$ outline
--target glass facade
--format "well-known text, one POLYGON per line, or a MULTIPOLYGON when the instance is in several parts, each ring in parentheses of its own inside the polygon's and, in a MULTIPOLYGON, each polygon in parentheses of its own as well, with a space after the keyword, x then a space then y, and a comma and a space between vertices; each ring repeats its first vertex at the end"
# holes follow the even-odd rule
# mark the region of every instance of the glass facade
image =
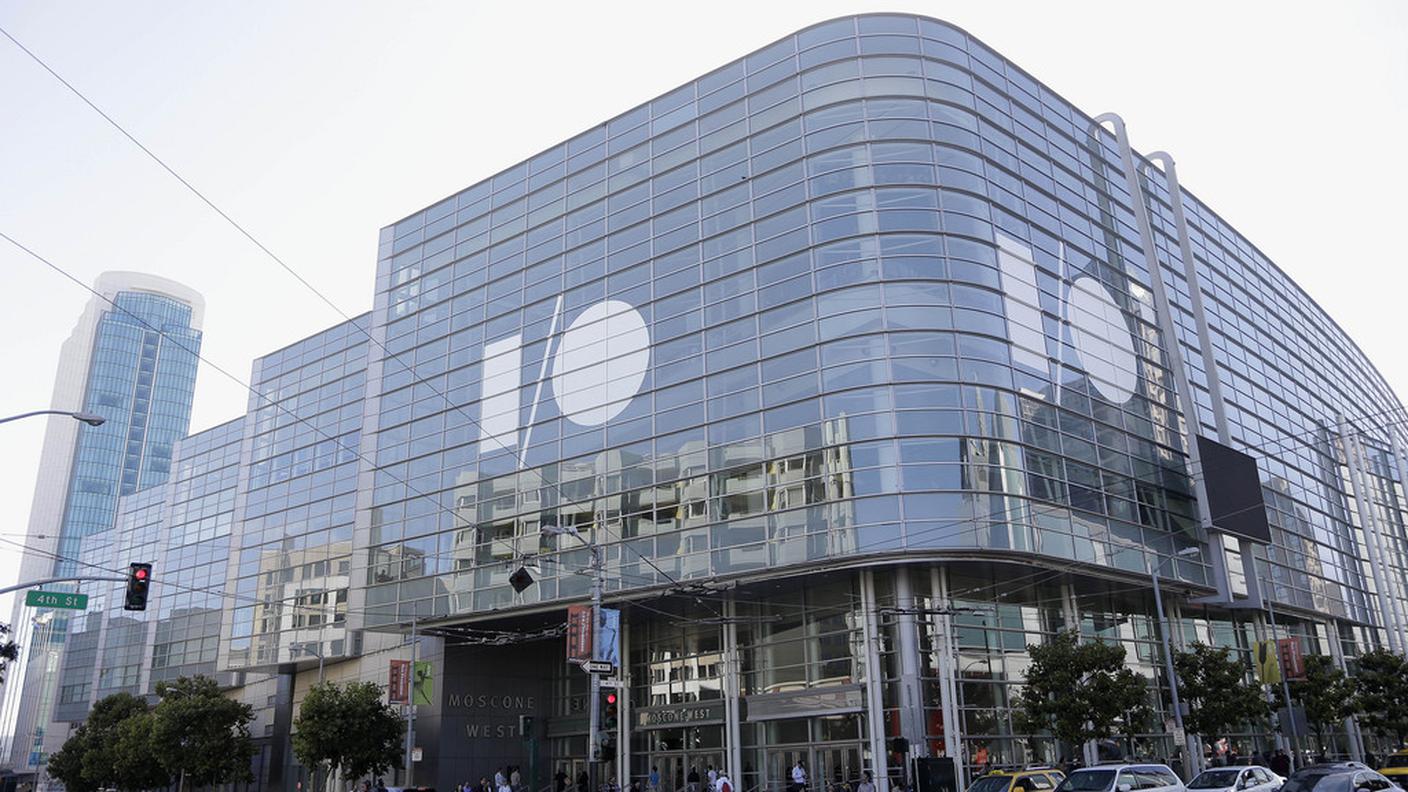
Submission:
MULTIPOLYGON (((103 425, 79 432, 73 447, 59 524, 48 528, 58 534, 45 571, 53 577, 110 572, 116 551, 142 548, 135 557, 146 557, 156 536, 134 545, 124 543, 142 519, 150 496, 170 475, 175 444, 188 432, 201 332, 193 322, 193 301, 137 288, 117 291, 103 305, 92 331, 91 347, 77 351, 86 357, 88 367, 81 379, 81 410, 105 417, 103 425), (140 490, 145 492, 124 514, 118 504, 140 490)), ((103 671, 95 673, 106 615, 104 609, 110 607, 121 617, 121 603, 98 597, 96 610, 87 613, 49 612, 28 641, 26 661, 35 665, 37 676, 27 679, 25 703, 15 698, 21 713, 14 723, 11 762, 20 767, 36 767, 53 747, 45 738, 50 723, 83 716, 93 695, 135 688, 142 665, 140 654, 145 623, 140 619, 116 618, 103 671)), ((88 591, 98 588, 89 584, 57 584, 61 589, 88 591)))
MULTIPOLYGON (((528 750, 504 721, 514 707, 544 718, 535 789, 559 768, 574 778, 587 759, 587 677, 565 663, 561 642, 535 644, 590 594, 593 544, 602 551, 607 604, 623 608, 622 730, 606 772, 676 791, 715 765, 746 788, 782 789, 799 759, 815 783, 854 783, 868 769, 884 784, 906 780, 906 753, 954 758, 962 780, 994 766, 1056 761, 1080 749, 1025 732, 1012 707, 1035 645, 1066 629, 1125 647, 1127 665, 1149 681, 1149 702, 1097 756, 1189 759, 1171 733, 1158 625, 1167 616, 1175 643, 1208 642, 1250 656, 1256 641, 1282 636, 1345 664, 1369 646, 1401 647, 1408 627, 1408 462, 1397 397, 1341 328, 1248 241, 1177 183, 1171 163, 1129 151, 1117 119, 1112 132, 963 31, 929 18, 882 14, 829 20, 782 39, 380 230, 374 310, 255 361, 248 414, 177 445, 171 485, 127 495, 173 465, 170 447, 107 455, 118 527, 90 531, 120 556, 159 533, 165 546, 155 618, 110 617, 105 637, 72 648, 64 703, 187 673, 216 673, 261 711, 263 785, 292 781, 284 748, 294 703, 330 662, 341 679, 385 679, 386 659, 410 657, 403 635, 414 621, 443 695, 421 713, 425 754, 416 779, 446 785, 493 772, 478 757, 528 750), (1220 472, 1199 456, 1197 437, 1211 438, 1256 458, 1271 543, 1241 539, 1210 517, 1206 487, 1220 472), (150 673, 132 664, 139 634, 150 649, 150 673), (1148 582, 1151 571, 1166 581, 1161 615, 1148 582), (509 577, 523 567, 534 581, 519 592, 509 577)), ((1244 754, 1270 744, 1249 724, 1228 737, 1244 754)))

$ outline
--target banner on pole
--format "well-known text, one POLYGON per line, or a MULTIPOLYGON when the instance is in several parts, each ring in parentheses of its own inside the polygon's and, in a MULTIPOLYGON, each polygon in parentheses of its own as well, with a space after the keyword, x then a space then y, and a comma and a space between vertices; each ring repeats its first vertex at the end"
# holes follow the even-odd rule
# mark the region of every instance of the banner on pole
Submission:
POLYGON ((566 659, 568 663, 577 663, 594 659, 593 652, 592 608, 588 605, 573 605, 568 608, 566 659))
POLYGON ((415 661, 413 670, 414 676, 412 695, 412 704, 419 705, 428 705, 432 704, 433 690, 432 663, 428 661, 415 661))
POLYGON ((1282 680, 1279 649, 1276 641, 1257 641, 1255 647, 1253 659, 1256 669, 1257 676, 1261 683, 1270 685, 1279 684, 1282 680))
POLYGON ((1295 638, 1278 639, 1278 651, 1283 672, 1286 679, 1291 680, 1303 679, 1305 675, 1304 661, 1299 640, 1295 638))
POLYGON ((388 698, 389 704, 409 704, 410 677, 410 660, 389 660, 388 698))
POLYGON ((600 620, 592 642, 592 659, 601 662, 610 663, 612 667, 620 667, 620 609, 600 608, 600 620))

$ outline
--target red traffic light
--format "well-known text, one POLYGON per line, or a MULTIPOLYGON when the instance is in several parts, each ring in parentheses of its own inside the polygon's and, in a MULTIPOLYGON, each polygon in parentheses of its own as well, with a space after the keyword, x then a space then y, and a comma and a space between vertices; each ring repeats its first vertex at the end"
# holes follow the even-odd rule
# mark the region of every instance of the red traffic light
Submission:
POLYGON ((606 697, 606 702, 611 705, 616 704, 617 700, 617 696, 615 692, 609 692, 606 697))
POLYGON ((135 578, 139 581, 147 579, 149 573, 147 569, 143 568, 137 568, 133 573, 135 578))

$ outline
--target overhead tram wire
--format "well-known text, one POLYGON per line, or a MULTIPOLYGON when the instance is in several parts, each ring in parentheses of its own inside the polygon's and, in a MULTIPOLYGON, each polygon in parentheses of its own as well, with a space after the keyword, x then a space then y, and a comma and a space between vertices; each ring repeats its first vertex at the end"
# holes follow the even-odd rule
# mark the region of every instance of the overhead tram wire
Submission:
MULTIPOLYGON (((348 322, 352 322, 353 317, 344 311, 281 258, 189 182, 102 109, 1 26, 1 33, 136 146, 272 260, 348 322)), ((442 399, 445 404, 479 428, 481 437, 489 437, 505 451, 513 452, 497 435, 486 432, 480 422, 451 401, 448 395, 433 384, 417 375, 414 367, 406 363, 368 330, 358 327, 353 324, 366 338, 409 373, 414 382, 425 386, 442 399)), ((677 587, 680 583, 642 554, 640 558, 677 587)), ((552 483, 553 488, 558 490, 559 495, 565 495, 556 483, 552 483)), ((605 526, 601 526, 602 533, 609 533, 605 526)))
MULTIPOLYGON (((415 497, 429 499, 437 509, 449 515, 457 522, 470 522, 443 505, 435 495, 422 492, 405 480, 367 457, 359 448, 348 447, 336 437, 319 428, 309 420, 299 416, 290 409, 177 339, 168 336, 142 318, 91 287, 51 261, 1 230, 0 237, 41 263, 110 305, 116 310, 126 314, 151 331, 159 334, 179 348, 205 363, 261 400, 268 406, 272 406, 309 428, 324 439, 331 441, 341 450, 353 453, 357 458, 368 464, 371 471, 384 473, 403 486, 415 497)), ((674 586, 681 586, 680 582, 662 570, 646 557, 640 556, 646 563, 654 568, 674 586)), ((557 552, 572 552, 570 547, 557 552)))

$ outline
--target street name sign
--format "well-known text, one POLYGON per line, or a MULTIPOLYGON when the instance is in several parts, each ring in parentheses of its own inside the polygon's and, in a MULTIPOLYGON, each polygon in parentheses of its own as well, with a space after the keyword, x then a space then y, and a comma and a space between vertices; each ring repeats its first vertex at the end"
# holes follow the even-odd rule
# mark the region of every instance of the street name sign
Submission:
POLYGON ((42 607, 68 609, 86 610, 88 602, 88 595, 73 593, 35 590, 26 591, 25 605, 31 607, 42 607))

